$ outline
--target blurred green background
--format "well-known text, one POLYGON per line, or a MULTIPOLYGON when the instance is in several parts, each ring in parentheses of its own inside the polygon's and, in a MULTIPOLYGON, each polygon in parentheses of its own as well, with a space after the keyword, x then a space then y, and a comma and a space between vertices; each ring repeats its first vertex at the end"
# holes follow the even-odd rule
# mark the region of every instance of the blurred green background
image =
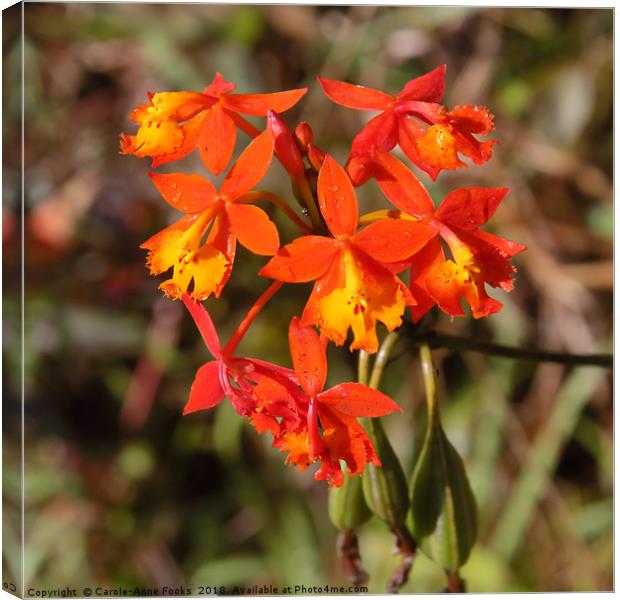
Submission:
MULTIPOLYGON (((118 155, 118 133, 135 131, 127 116, 149 90, 201 90, 219 70, 243 92, 265 92, 309 85, 309 94, 284 117, 292 127, 301 119, 313 124, 318 145, 344 160, 352 137, 370 115, 334 106, 318 89, 316 74, 396 92, 406 81, 443 63, 448 64, 446 104, 485 103, 496 116, 498 145, 494 158, 483 166, 443 173, 430 188, 437 200, 452 187, 468 185, 510 186, 511 194, 491 222, 490 230, 528 245, 528 251, 515 260, 519 270, 515 292, 493 294, 507 304, 500 314, 479 322, 433 314, 440 330, 511 344, 575 352, 609 351, 612 331, 612 10, 105 4, 25 4, 25 394, 26 586, 300 584, 345 584, 335 558, 335 531, 326 517, 326 486, 282 464, 282 456, 237 417, 227 402, 212 412, 180 417, 195 371, 207 358, 206 348, 181 305, 162 298, 146 269, 139 244, 174 218, 148 180, 148 161, 118 155)), ((612 585, 612 423, 611 374, 605 370, 489 358, 478 354, 437 351, 444 420, 448 435, 464 457, 480 509, 480 540, 462 573, 470 591, 610 590, 612 585)), ((3 211, 4 275, 4 480, 5 574, 17 576, 19 528, 19 267, 19 88, 5 85, 3 211)), ((383 386, 406 410, 385 420, 395 447, 409 472, 420 440, 424 410, 418 361, 400 345, 400 358, 389 367, 383 386)), ((304 303, 307 286, 287 286, 258 320, 239 352, 288 365, 285 328, 304 303)), ((254 275, 264 261, 242 250, 223 299, 206 303, 224 339, 267 283, 254 275)), ((363 560, 371 575, 370 592, 380 592, 399 559, 391 555, 392 537, 375 519, 360 531, 363 560)), ((3 19, 5 82, 19 81, 20 49, 19 14, 8 10, 3 19)), ((437 591, 445 586, 441 569, 420 555, 405 591, 437 591)), ((330 351, 330 383, 354 377, 353 356, 343 349, 330 351)), ((283 168, 274 163, 263 186, 291 198, 283 168)), ((359 191, 363 209, 384 207, 373 183, 359 191)), ((203 172, 197 155, 163 169, 203 172)), ((293 233, 279 213, 273 215, 287 241, 293 233)))

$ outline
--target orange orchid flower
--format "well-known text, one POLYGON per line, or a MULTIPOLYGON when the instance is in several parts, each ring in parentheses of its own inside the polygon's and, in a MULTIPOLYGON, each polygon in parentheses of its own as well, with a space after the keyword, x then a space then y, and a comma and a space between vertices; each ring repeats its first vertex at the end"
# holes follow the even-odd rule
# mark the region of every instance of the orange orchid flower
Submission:
POLYGON ((283 112, 294 106, 306 92, 306 88, 268 94, 234 94, 235 84, 226 81, 218 71, 211 83, 201 92, 169 92, 149 93, 149 103, 138 106, 129 117, 140 126, 136 135, 121 134, 121 153, 143 157, 152 157, 152 167, 180 159, 198 147, 205 166, 215 175, 221 173, 229 163, 235 148, 237 127, 254 137, 256 129, 240 115, 266 116, 268 111, 283 112))
POLYGON ((411 256, 411 247, 420 249, 436 234, 429 224, 403 220, 386 220, 374 223, 357 233, 358 219, 358 204, 352 184, 347 174, 330 155, 326 156, 319 173, 317 185, 319 207, 332 237, 314 235, 301 237, 281 249, 259 273, 283 282, 303 282, 317 280, 302 316, 302 325, 317 325, 325 336, 340 346, 345 342, 349 327, 353 332, 354 338, 349 348, 377 352, 376 322, 381 321, 390 331, 399 326, 406 305, 415 303, 404 284, 381 263, 398 261, 411 256))
POLYGON ((314 478, 329 481, 330 486, 340 486, 343 482, 343 475, 339 460, 345 461, 350 476, 362 473, 369 462, 380 467, 380 462, 370 439, 362 427, 357 421, 357 417, 380 417, 402 409, 390 398, 378 391, 360 383, 341 383, 323 392, 327 374, 327 363, 324 346, 314 329, 302 326, 296 316, 289 326, 289 343, 294 370, 299 383, 308 400, 306 421, 297 429, 286 432, 273 443, 281 450, 290 452, 286 461, 303 470, 312 462, 321 460, 322 464, 314 478))
POLYGON ((384 151, 376 150, 373 173, 384 194, 401 211, 399 221, 425 223, 434 230, 434 235, 421 250, 417 244, 412 244, 410 259, 401 264, 411 267, 411 291, 418 303, 411 308, 414 320, 419 320, 436 302, 443 311, 453 316, 464 316, 460 300, 465 299, 476 319, 499 311, 502 306, 500 302, 488 296, 484 284, 512 291, 515 267, 510 264, 509 259, 526 248, 522 245, 480 230, 480 226, 489 220, 509 190, 505 188, 486 188, 474 187, 457 189, 449 193, 436 210, 430 196, 418 178, 398 159, 384 151), (439 238, 447 245, 452 256, 447 260, 439 238))
MULTIPOLYGON (((238 415, 248 418, 258 433, 270 432, 274 439, 273 445, 288 454, 286 462, 304 471, 310 463, 323 462, 314 479, 322 479, 334 486, 340 486, 344 482, 339 460, 346 461, 349 475, 361 474, 369 462, 380 466, 375 450, 367 434, 357 421, 357 417, 376 417, 402 410, 395 402, 379 391, 358 383, 341 383, 323 392, 327 371, 327 364, 324 347, 313 328, 302 328, 295 317, 289 326, 289 340, 294 370, 251 358, 238 358, 233 356, 237 340, 233 336, 227 345, 222 348, 213 323, 205 307, 183 294, 183 300, 214 359, 205 364, 197 371, 183 415, 215 407, 227 396, 238 415)), ((276 289, 273 285, 259 300, 259 304, 266 303, 276 289)))
POLYGON ((353 140, 347 168, 354 185, 362 185, 370 175, 369 164, 374 147, 388 151, 398 144, 412 162, 431 176, 434 181, 442 169, 454 169, 466 166, 457 155, 462 154, 478 165, 486 161, 492 156, 492 148, 496 141, 479 141, 473 135, 485 136, 494 129, 492 114, 484 107, 466 105, 450 110, 439 104, 443 96, 445 87, 445 64, 420 77, 410 80, 396 96, 363 86, 317 77, 327 96, 334 102, 353 109, 382 111, 379 115, 370 120, 353 140))
POLYGON ((271 132, 265 131, 252 141, 231 168, 218 192, 210 181, 196 174, 162 174, 150 173, 151 178, 165 200, 172 206, 187 214, 174 224, 156 234, 140 246, 148 251, 147 263, 153 276, 173 268, 173 276, 159 286, 165 294, 178 300, 194 280, 191 296, 202 301, 214 293, 218 297, 230 275, 235 254, 237 240, 250 251, 259 255, 273 255, 279 247, 279 237, 277 229, 266 213, 258 207, 245 204, 244 195, 260 182, 271 163, 274 146, 271 132))

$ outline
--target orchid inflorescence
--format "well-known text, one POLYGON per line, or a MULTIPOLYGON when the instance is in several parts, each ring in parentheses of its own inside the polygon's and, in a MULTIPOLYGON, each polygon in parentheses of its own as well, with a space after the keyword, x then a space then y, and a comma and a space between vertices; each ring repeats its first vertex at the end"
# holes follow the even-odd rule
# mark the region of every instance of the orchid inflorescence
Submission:
POLYGON ((259 433, 270 433, 275 447, 287 453, 286 462, 303 470, 314 462, 320 465, 314 476, 337 488, 344 483, 343 462, 348 476, 362 474, 369 463, 379 468, 381 461, 371 439, 357 418, 377 417, 401 410, 391 398, 363 383, 341 383, 324 391, 327 374, 326 345, 343 345, 352 331, 349 348, 375 354, 378 350, 377 321, 390 332, 401 326, 408 307, 414 324, 436 305, 450 316, 464 316, 463 299, 476 319, 498 312, 503 304, 487 295, 486 285, 511 291, 515 269, 509 260, 525 247, 482 230, 508 191, 504 188, 471 187, 452 190, 437 207, 415 172, 391 152, 398 145, 409 162, 435 180, 441 171, 466 167, 465 158, 478 165, 491 158, 495 140, 479 141, 494 129, 492 113, 482 106, 460 106, 450 109, 441 104, 445 85, 445 65, 409 81, 397 95, 319 77, 321 88, 332 101, 349 108, 378 112, 354 138, 345 168, 315 144, 311 126, 301 122, 292 131, 280 116, 302 98, 307 88, 268 94, 239 94, 219 73, 202 92, 150 92, 148 102, 135 108, 130 117, 140 127, 135 135, 121 134, 121 153, 152 158, 152 167, 178 160, 197 149, 206 168, 213 176, 225 172, 234 153, 238 130, 253 138, 228 171, 219 190, 206 176, 182 173, 148 174, 165 201, 184 215, 141 245, 148 251, 147 263, 153 276, 172 272, 159 286, 166 296, 184 301, 214 359, 198 369, 184 414, 214 407, 227 396, 237 413, 248 420, 259 433), (234 356, 237 346, 260 311, 285 283, 315 282, 304 309, 291 319, 288 336, 293 369, 260 360, 234 356), (256 255, 271 257, 258 274, 273 281, 249 311, 226 345, 221 344, 212 321, 201 301, 222 295, 233 268, 237 242, 256 255), (299 213, 276 193, 256 189, 270 167, 274 153, 291 177, 292 190, 302 208, 299 213), (360 215, 355 189, 373 178, 393 207, 360 215), (257 202, 273 202, 292 220, 301 234, 282 247, 277 227, 257 202), (266 117, 266 127, 261 132, 242 115, 266 117), (399 276, 409 274, 408 286, 399 276))

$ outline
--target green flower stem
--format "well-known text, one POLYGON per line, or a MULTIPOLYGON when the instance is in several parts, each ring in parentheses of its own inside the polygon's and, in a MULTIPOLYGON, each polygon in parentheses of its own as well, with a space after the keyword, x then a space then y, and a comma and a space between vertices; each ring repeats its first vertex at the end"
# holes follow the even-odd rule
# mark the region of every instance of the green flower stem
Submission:
MULTIPOLYGON (((378 467, 371 464, 367 465, 362 482, 366 501, 371 510, 388 525, 395 537, 396 550, 403 556, 402 561, 388 582, 388 592, 395 593, 407 582, 416 551, 416 543, 405 524, 406 517, 409 506, 406 477, 394 449, 391 445, 379 418, 363 418, 362 423, 368 433, 382 465, 378 467)), ((375 389, 379 387, 382 375, 392 350, 399 335, 393 332, 386 336, 377 354, 370 377, 368 353, 360 351, 358 361, 358 381, 375 389)))
POLYGON ((447 592, 459 593, 464 591, 465 585, 459 574, 459 568, 467 559, 476 538, 477 522, 475 500, 471 492, 462 461, 446 437, 441 425, 434 366, 429 344, 422 344, 419 349, 420 360, 423 377, 428 415, 428 427, 424 445, 416 465, 412 479, 412 528, 424 551, 443 566, 448 580, 447 592))
POLYGON ((367 386, 369 377, 369 356, 367 352, 360 349, 358 357, 358 382, 367 386))
POLYGON ((390 332, 385 338, 382 343, 376 357, 368 386, 378 390, 384 369, 388 361, 391 352, 398 338, 398 332, 390 332))
POLYGON ((426 399, 429 422, 435 425, 440 425, 440 417, 437 400, 437 396, 436 383, 434 369, 430 347, 426 344, 422 344, 419 351, 425 389, 425 395, 426 399))

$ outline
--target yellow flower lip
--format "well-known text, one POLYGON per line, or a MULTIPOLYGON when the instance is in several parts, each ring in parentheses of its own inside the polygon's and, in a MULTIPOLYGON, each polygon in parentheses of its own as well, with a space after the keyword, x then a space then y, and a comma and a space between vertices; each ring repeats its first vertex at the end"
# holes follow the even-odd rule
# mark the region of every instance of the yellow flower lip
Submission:
POLYGON ((178 300, 189 288, 193 279, 193 288, 190 294, 194 299, 203 300, 209 297, 216 289, 225 276, 229 266, 229 260, 222 252, 208 243, 201 244, 202 239, 210 224, 224 205, 221 203, 215 203, 200 214, 192 224, 184 231, 173 231, 156 246, 151 249, 149 259, 152 267, 151 274, 158 274, 173 268, 173 276, 161 284, 160 289, 168 296, 178 300))
POLYGON ((455 261, 459 266, 468 268, 477 273, 481 270, 475 265, 473 253, 468 245, 463 242, 459 238, 450 228, 439 222, 439 230, 441 236, 447 244, 452 254, 455 261))
POLYGON ((432 165, 440 165, 445 169, 455 169, 463 165, 457 155, 456 141, 452 132, 452 127, 449 125, 431 125, 424 134, 420 136, 416 142, 417 149, 422 159, 432 165))
POLYGON ((344 344, 350 327, 354 338, 350 349, 364 349, 370 352, 375 352, 378 344, 376 332, 377 321, 381 321, 391 331, 400 324, 405 305, 404 295, 398 284, 390 273, 380 273, 366 270, 364 264, 358 260, 357 251, 347 243, 339 260, 343 260, 344 285, 333 289, 319 300, 316 307, 315 320, 325 335, 338 345, 344 344))

